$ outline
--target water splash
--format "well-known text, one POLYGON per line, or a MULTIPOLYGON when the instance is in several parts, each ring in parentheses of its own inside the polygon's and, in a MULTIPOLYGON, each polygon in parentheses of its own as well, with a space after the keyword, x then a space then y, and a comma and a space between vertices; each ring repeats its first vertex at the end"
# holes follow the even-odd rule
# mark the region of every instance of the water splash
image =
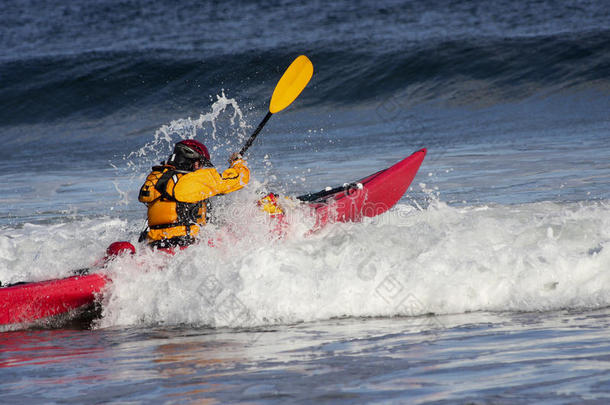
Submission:
POLYGON ((122 157, 121 164, 111 163, 117 178, 128 179, 123 187, 115 182, 114 186, 120 197, 117 205, 125 205, 137 200, 128 195, 129 190, 137 189, 152 166, 157 165, 168 157, 171 153, 175 144, 181 140, 196 139, 204 143, 212 153, 212 160, 221 156, 229 156, 231 152, 238 150, 246 139, 247 131, 250 126, 245 121, 243 112, 235 99, 227 97, 223 91, 216 99, 208 113, 202 114, 197 118, 183 118, 175 120, 158 128, 155 132, 152 139, 140 148, 122 157))
POLYGON ((234 147, 244 141, 246 136, 246 130, 248 126, 244 119, 243 114, 236 100, 232 98, 227 98, 223 91, 211 106, 211 111, 200 115, 197 119, 187 118, 174 120, 156 130, 153 140, 140 148, 124 157, 127 164, 133 171, 139 171, 144 166, 149 166, 157 163, 171 153, 175 143, 181 140, 197 138, 208 146, 210 150, 216 152, 229 147, 234 147), (218 132, 219 123, 224 113, 228 114, 228 123, 231 134, 227 137, 224 132, 221 136, 218 132))

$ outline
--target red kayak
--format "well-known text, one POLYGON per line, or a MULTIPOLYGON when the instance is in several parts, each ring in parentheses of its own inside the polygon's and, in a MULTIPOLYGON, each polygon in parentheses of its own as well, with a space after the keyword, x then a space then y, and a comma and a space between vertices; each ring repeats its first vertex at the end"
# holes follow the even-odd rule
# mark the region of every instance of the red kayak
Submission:
POLYGON ((0 325, 11 325, 28 324, 34 321, 66 314, 72 311, 76 311, 93 303, 97 294, 101 291, 109 280, 100 273, 70 277, 61 279, 19 284, 0 288, 0 325))
POLYGON ((300 200, 310 203, 316 212, 316 230, 330 222, 346 222, 351 221, 356 222, 361 221, 363 217, 373 217, 384 213, 397 203, 407 190, 419 169, 426 154, 426 149, 421 149, 408 157, 388 168, 380 171, 355 182, 327 190, 298 197, 300 200))
MULTIPOLYGON (((395 205, 406 192, 421 165, 427 150, 422 149, 390 167, 355 182, 298 197, 301 201, 310 204, 316 216, 316 230, 331 222, 361 221, 363 217, 372 217, 382 214, 395 205)), ((0 330, 4 329, 43 323, 59 316, 70 315, 91 304, 100 296, 109 280, 105 275, 95 273, 74 276, 62 279, 17 284, 0 288, 0 330)), ((108 248, 107 259, 125 252, 134 254, 135 248, 128 242, 115 242, 108 248)))

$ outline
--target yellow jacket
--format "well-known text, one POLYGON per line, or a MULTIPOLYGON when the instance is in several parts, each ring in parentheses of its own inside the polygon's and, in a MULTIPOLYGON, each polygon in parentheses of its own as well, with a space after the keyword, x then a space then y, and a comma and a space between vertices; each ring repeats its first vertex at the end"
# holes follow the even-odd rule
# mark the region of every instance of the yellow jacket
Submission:
POLYGON ((207 167, 190 172, 178 171, 172 166, 155 166, 146 179, 140 190, 139 201, 147 204, 148 210, 148 224, 150 229, 147 234, 148 238, 153 241, 184 236, 195 236, 199 231, 199 225, 206 224, 206 215, 207 209, 205 200, 215 195, 229 193, 243 188, 249 181, 249 170, 242 159, 233 162, 231 166, 220 175, 216 169, 207 167))

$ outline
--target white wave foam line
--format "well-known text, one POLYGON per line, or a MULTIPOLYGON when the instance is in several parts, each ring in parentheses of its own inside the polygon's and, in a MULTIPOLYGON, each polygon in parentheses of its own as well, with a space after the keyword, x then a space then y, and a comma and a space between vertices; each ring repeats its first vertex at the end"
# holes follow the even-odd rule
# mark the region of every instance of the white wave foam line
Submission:
POLYGON ((268 237, 261 223, 238 230, 239 238, 227 237, 217 248, 202 244, 190 248, 169 259, 150 254, 141 259, 150 261, 150 266, 165 266, 165 270, 144 272, 139 266, 126 266, 120 261, 114 262, 115 281, 105 303, 105 316, 100 326, 141 323, 190 324, 238 327, 277 323, 290 323, 346 316, 391 316, 454 313, 473 311, 539 311, 572 307, 593 308, 610 305, 610 209, 608 203, 566 204, 542 203, 513 206, 491 206, 456 208, 435 201, 424 211, 402 204, 382 216, 363 224, 335 224, 310 237, 304 237, 301 228, 279 241, 268 237))
POLYGON ((26 224, 20 229, 7 228, 0 230, 0 282, 5 284, 23 281, 37 281, 70 276, 73 270, 90 266, 103 257, 106 247, 111 243, 119 238, 135 234, 133 225, 119 219, 101 218, 103 219, 83 219, 76 222, 69 222, 58 224, 46 225, 26 224))

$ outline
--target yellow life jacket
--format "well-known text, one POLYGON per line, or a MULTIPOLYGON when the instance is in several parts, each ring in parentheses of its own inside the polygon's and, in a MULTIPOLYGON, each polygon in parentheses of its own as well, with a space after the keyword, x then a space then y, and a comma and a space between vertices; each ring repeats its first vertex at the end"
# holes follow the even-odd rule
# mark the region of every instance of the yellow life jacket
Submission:
POLYGON ((155 166, 140 189, 139 201, 147 204, 148 210, 147 214, 149 229, 147 236, 151 241, 187 236, 194 236, 198 234, 200 225, 206 224, 206 215, 209 211, 209 205, 206 200, 213 195, 224 194, 240 189, 249 182, 249 171, 242 160, 238 160, 221 175, 212 167, 207 167, 191 172, 177 170, 172 166, 155 166))

